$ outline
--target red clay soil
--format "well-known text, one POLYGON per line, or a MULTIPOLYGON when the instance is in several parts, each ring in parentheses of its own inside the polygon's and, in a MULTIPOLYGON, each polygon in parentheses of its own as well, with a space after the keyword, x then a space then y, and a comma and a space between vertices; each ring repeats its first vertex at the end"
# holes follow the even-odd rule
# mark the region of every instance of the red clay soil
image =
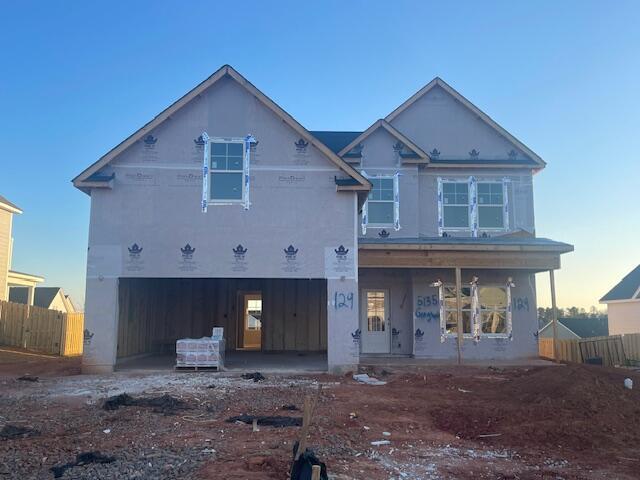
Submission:
MULTIPOLYGON (((491 369, 475 367, 434 367, 420 371, 395 370, 372 372, 389 383, 381 387, 358 384, 349 377, 314 376, 324 386, 310 433, 309 443, 334 477, 341 480, 424 479, 627 479, 640 478, 640 375, 629 370, 577 365, 510 369, 491 369), (634 378, 635 390, 623 387, 624 377, 634 378), (392 444, 373 448, 371 441, 389 440, 392 444)), ((122 460, 106 466, 96 478, 133 478, 128 468, 145 455, 154 456, 148 464, 179 458, 189 461, 178 474, 176 462, 164 464, 160 478, 224 480, 286 479, 294 443, 301 429, 260 427, 255 433, 249 425, 224 422, 229 417, 242 414, 301 416, 301 412, 282 410, 283 405, 294 404, 302 408, 303 398, 315 389, 292 378, 267 376, 266 382, 235 390, 222 383, 209 390, 205 385, 195 394, 182 394, 179 385, 158 385, 162 392, 182 398, 192 409, 172 417, 137 407, 124 407, 112 412, 82 402, 58 400, 41 409, 42 400, 27 394, 38 384, 4 383, 8 390, 20 392, 20 398, 0 395, 0 416, 7 420, 28 418, 26 425, 42 432, 37 436, 0 442, 0 464, 11 457, 10 478, 46 478, 47 467, 67 461, 80 451, 97 450, 122 460)), ((142 473, 138 478, 153 478, 142 473)))
POLYGON ((17 376, 28 375, 48 377, 51 376, 57 376, 76 375, 80 373, 80 369, 81 357, 60 357, 56 356, 39 354, 21 349, 10 347, 0 346, 0 378, 6 376, 17 376))

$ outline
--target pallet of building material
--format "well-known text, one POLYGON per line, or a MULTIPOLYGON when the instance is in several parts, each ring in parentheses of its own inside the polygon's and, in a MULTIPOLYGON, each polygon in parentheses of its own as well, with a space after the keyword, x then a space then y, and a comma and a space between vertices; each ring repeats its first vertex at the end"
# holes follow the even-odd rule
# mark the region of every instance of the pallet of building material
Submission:
POLYGON ((181 339, 176 342, 176 368, 214 368, 221 369, 224 367, 225 349, 225 344, 224 339, 218 340, 214 340, 210 337, 204 337, 200 339, 181 339))

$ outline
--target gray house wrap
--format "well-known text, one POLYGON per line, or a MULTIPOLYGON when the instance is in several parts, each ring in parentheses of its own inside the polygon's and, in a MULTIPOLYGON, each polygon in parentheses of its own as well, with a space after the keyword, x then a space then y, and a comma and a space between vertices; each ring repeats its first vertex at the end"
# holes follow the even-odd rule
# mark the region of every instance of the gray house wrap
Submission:
MULTIPOLYGON (((409 163, 397 155, 397 139, 381 128, 364 139, 357 157, 341 159, 335 154, 359 137, 360 132, 308 132, 227 65, 200 86, 73 180, 75 185, 92 196, 87 266, 86 327, 89 333, 83 360, 84 371, 111 371, 119 358, 134 353, 150 353, 175 341, 178 335, 203 335, 214 326, 225 326, 226 334, 234 337, 230 344, 240 346, 238 295, 259 289, 264 297, 262 350, 327 350, 328 369, 351 368, 360 363, 364 289, 384 289, 389 292, 387 328, 390 334, 388 353, 433 358, 455 358, 454 339, 441 342, 438 304, 425 311, 418 299, 435 295, 431 283, 438 279, 451 281, 457 262, 432 268, 423 265, 378 267, 360 265, 359 256, 367 244, 383 243, 397 249, 449 242, 458 249, 489 242, 486 238, 470 239, 468 233, 458 233, 445 239, 438 236, 437 178, 443 176, 507 179, 510 207, 507 231, 490 232, 499 248, 534 248, 545 240, 534 238, 532 174, 541 164, 437 86, 388 122, 427 153, 437 148, 440 160, 463 158, 472 149, 480 149, 481 158, 465 168, 409 163), (201 208, 203 177, 203 131, 212 137, 243 137, 251 133, 257 142, 250 149, 250 205, 209 205, 205 214, 201 208), (358 172, 377 175, 398 173, 400 230, 387 229, 384 241, 380 227, 361 232, 361 208, 371 184, 358 172), (318 305, 319 321, 314 320, 307 304, 318 305), (513 150, 524 166, 512 162, 513 150), (324 283, 309 287, 309 278, 324 283), (326 341, 318 341, 313 335, 325 336, 326 341), (135 285, 122 279, 139 279, 135 285), (510 238, 524 233, 528 238, 510 238)), ((504 263, 463 270, 464 283, 476 274, 482 283, 502 285, 512 276, 516 286, 512 294, 525 307, 513 309, 513 339, 494 338, 463 345, 466 358, 502 358, 531 357, 537 354, 534 274, 547 257, 530 267, 524 253, 521 261, 511 252, 504 263)), ((553 244, 555 258, 565 244, 553 244)), ((375 263, 376 252, 367 252, 375 263)))

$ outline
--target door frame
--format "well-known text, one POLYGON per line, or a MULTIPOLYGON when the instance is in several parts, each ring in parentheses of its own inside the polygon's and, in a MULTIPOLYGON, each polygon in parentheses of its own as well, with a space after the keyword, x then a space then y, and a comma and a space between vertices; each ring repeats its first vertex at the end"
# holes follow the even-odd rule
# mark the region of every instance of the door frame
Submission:
MULTIPOLYGON (((236 322, 237 328, 237 350, 245 350, 244 344, 245 318, 245 297, 248 295, 253 295, 260 296, 262 303, 262 312, 264 312, 264 296, 262 290, 237 290, 237 308, 236 322)), ((261 333, 260 348, 246 348, 247 350, 262 351, 264 343, 264 319, 261 315, 261 333)))
POLYGON ((360 353, 367 355, 390 355, 391 353, 392 338, 391 329, 391 297, 389 288, 368 288, 360 288, 360 312, 359 327, 361 332, 360 353), (385 333, 387 336, 387 340, 386 351, 382 352, 364 352, 364 337, 368 331, 368 315, 367 296, 367 292, 383 292, 385 300, 384 306, 385 308, 385 333))

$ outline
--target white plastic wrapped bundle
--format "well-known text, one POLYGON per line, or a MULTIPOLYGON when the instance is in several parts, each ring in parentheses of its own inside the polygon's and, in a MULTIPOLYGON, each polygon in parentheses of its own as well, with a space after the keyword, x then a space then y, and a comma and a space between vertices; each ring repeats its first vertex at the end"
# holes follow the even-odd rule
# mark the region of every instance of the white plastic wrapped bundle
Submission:
POLYGON ((215 367, 222 368, 224 364, 224 354, 225 346, 221 328, 218 332, 214 328, 214 334, 220 338, 215 340, 213 337, 205 337, 198 339, 181 339, 176 341, 176 367, 215 367))

